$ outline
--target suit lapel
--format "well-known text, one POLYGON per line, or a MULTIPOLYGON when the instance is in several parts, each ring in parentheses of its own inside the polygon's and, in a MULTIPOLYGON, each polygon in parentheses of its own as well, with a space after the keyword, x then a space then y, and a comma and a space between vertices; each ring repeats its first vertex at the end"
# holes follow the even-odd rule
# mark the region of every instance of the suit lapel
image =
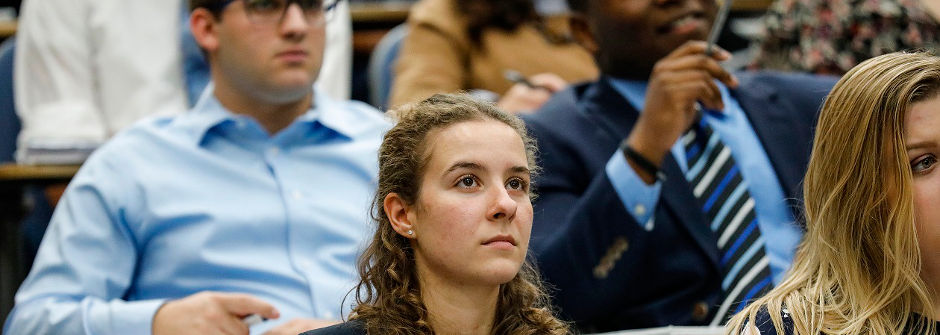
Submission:
POLYGON ((768 156, 786 197, 787 205, 798 219, 801 214, 799 208, 802 193, 800 187, 805 166, 808 162, 809 153, 804 146, 793 143, 794 138, 802 138, 794 135, 802 130, 809 129, 812 125, 799 124, 799 118, 795 117, 798 113, 789 101, 779 99, 778 94, 775 88, 755 80, 749 82, 743 79, 740 87, 748 87, 748 90, 735 90, 731 92, 738 101, 747 116, 763 147, 768 156))
MULTIPOLYGON (((701 210, 689 210, 700 208, 691 192, 691 187, 672 155, 666 155, 662 168, 668 179, 662 184, 660 206, 676 220, 689 231, 691 235, 711 261, 716 269, 719 267, 716 238, 710 228, 701 210)), ((639 113, 610 83, 610 78, 605 76, 585 91, 583 99, 579 99, 580 106, 576 109, 588 115, 582 115, 608 133, 608 137, 613 143, 613 147, 619 147, 619 141, 627 136, 637 121, 639 113)))

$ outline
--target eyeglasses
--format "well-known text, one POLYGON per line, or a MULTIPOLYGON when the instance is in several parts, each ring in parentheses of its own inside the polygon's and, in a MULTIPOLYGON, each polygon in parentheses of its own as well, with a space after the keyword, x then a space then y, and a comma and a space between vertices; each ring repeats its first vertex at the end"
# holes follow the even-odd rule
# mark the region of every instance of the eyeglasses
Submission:
MULTIPOLYGON (((323 24, 331 20, 336 11, 335 9, 341 0, 240 0, 243 2, 246 14, 248 18, 253 24, 264 25, 271 25, 279 23, 283 18, 291 4, 296 3, 301 9, 309 23, 315 25, 323 24)), ((215 12, 220 11, 236 0, 227 0, 221 2, 209 9, 215 12)))

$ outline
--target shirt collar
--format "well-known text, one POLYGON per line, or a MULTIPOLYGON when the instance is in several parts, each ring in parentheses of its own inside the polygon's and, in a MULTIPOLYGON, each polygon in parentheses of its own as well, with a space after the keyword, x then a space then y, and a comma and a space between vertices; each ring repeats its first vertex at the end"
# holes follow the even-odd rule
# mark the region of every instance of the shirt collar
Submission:
MULTIPOLYGON (((346 137, 351 138, 360 133, 367 130, 368 125, 361 122, 345 103, 336 101, 320 90, 314 88, 314 102, 309 110, 298 118, 294 123, 307 123, 312 127, 315 123, 319 123, 328 128, 346 137)), ((201 143, 207 134, 215 127, 231 122, 239 122, 250 117, 233 113, 221 105, 214 95, 214 84, 210 83, 203 92, 196 104, 190 111, 178 119, 179 124, 189 131, 196 143, 201 143)))
MULTIPOLYGON (((627 99, 630 104, 639 112, 642 113, 645 102, 645 98, 648 85, 648 81, 631 80, 613 77, 610 77, 610 81, 615 90, 627 99)), ((721 95, 727 106, 727 102, 733 99, 727 87, 720 82, 716 80, 721 95)), ((707 109, 702 109, 712 116, 720 118, 724 115, 721 111, 707 109)))

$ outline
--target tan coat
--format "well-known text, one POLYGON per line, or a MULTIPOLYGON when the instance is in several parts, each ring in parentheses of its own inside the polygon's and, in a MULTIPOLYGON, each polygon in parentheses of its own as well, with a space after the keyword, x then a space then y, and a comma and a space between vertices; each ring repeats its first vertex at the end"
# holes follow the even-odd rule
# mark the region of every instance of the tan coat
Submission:
MULTIPOLYGON (((526 24, 511 32, 495 29, 486 29, 482 34, 482 47, 475 46, 466 32, 465 19, 458 13, 455 0, 421 0, 412 7, 408 22, 409 30, 396 65, 396 73, 391 92, 390 106, 419 101, 436 93, 475 89, 484 89, 503 95, 513 84, 504 78, 504 70, 515 70, 528 77, 543 72, 555 73, 570 83, 596 79, 598 71, 591 55, 575 43, 551 44, 533 24, 526 24)), ((549 30, 559 32, 568 32, 567 17, 558 16, 545 19, 549 30)))

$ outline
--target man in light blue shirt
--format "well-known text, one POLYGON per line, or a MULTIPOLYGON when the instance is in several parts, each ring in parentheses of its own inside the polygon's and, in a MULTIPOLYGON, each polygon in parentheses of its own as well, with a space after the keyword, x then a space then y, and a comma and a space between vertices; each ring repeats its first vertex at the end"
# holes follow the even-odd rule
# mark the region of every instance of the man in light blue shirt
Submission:
POLYGON ((17 293, 15 307, 3 327, 6 334, 248 334, 249 328, 241 319, 254 314, 270 320, 251 327, 251 333, 295 334, 340 318, 344 296, 356 281, 355 259, 364 240, 371 235, 369 207, 375 186, 377 148, 390 124, 378 112, 363 104, 335 101, 311 87, 320 68, 324 36, 323 27, 332 3, 234 0, 192 0, 191 28, 197 41, 207 53, 214 85, 207 89, 192 111, 180 116, 148 119, 124 131, 94 153, 73 179, 57 209, 30 274, 17 293))

